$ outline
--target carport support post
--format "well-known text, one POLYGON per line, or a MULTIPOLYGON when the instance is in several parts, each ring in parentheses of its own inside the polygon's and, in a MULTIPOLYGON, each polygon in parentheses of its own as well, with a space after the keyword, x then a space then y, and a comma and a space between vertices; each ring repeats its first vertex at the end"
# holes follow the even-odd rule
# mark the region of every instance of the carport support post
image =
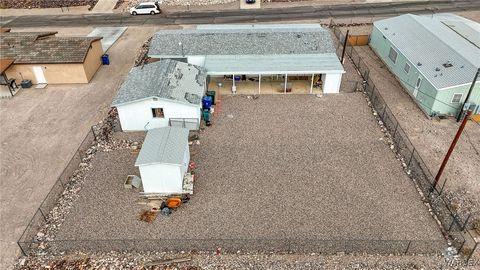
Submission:
POLYGON ((259 74, 259 78, 258 89, 258 94, 260 94, 261 90, 261 74, 259 74))
POLYGON ((314 93, 313 92, 313 88, 314 78, 314 74, 312 74, 311 83, 310 94, 314 93))
POLYGON ((232 77, 232 89, 231 90, 233 94, 233 90, 234 88, 236 93, 235 82, 235 74, 233 74, 232 77))
POLYGON ((288 75, 286 73, 285 75, 285 81, 284 90, 284 94, 286 94, 287 88, 288 75))

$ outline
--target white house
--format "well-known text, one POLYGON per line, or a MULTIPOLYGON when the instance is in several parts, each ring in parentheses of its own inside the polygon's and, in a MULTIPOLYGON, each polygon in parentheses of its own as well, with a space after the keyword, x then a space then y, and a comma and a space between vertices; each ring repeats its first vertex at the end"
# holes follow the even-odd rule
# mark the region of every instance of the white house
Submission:
POLYGON ((183 180, 188 168, 190 157, 188 141, 189 130, 185 128, 171 127, 154 128, 148 131, 140 152, 135 164, 139 169, 144 191, 146 193, 181 193, 183 190, 183 180))
POLYGON ((128 75, 127 79, 122 85, 112 103, 112 106, 117 108, 122 130, 127 131, 137 131, 169 126, 176 126, 185 127, 189 129, 198 129, 201 117, 201 99, 205 92, 206 82, 206 76, 202 68, 186 63, 180 62, 173 60, 167 59, 133 68, 128 75))
POLYGON ((314 85, 320 82, 323 93, 338 93, 344 69, 337 56, 330 32, 317 24, 258 24, 254 25, 200 25, 193 29, 173 30, 162 30, 156 33, 152 40, 148 55, 152 58, 165 59, 173 59, 204 67, 207 73, 209 82, 221 81, 227 78, 232 78, 228 86, 232 88, 232 92, 236 92, 237 87, 241 85, 240 81, 233 78, 247 78, 258 82, 258 94, 262 93, 262 83, 282 82, 287 93, 287 85, 297 80, 303 80, 309 87, 308 93, 312 93, 314 85))

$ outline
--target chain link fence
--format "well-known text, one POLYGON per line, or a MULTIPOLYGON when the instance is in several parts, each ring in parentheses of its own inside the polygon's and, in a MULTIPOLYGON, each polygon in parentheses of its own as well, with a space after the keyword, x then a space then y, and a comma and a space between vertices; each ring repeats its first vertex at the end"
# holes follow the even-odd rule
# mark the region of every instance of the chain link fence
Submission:
MULTIPOLYGON (((345 50, 345 54, 350 58, 357 70, 364 80, 363 85, 363 90, 369 98, 371 104, 382 123, 391 135, 395 150, 400 157, 406 171, 415 182, 425 201, 431 208, 436 217, 441 224, 445 235, 449 237, 453 246, 459 250, 464 248, 465 243, 473 243, 474 247, 469 247, 464 249, 471 251, 466 254, 469 259, 473 254, 477 246, 476 242, 472 235, 466 229, 468 221, 456 215, 442 195, 446 179, 444 178, 440 179, 437 185, 435 185, 435 178, 410 140, 407 134, 402 127, 376 87, 370 75, 370 70, 356 49, 347 42, 345 50)), ((338 41, 337 50, 338 55, 341 56, 346 37, 332 19, 330 25, 338 41)))

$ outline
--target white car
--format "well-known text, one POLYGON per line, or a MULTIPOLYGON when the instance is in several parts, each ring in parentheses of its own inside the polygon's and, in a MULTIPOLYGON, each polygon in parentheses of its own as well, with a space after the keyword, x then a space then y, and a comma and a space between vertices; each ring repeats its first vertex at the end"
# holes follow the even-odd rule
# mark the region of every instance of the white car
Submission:
POLYGON ((130 13, 131 15, 144 14, 152 14, 152 15, 161 13, 160 9, 160 5, 159 2, 143 2, 145 3, 141 3, 134 7, 130 8, 130 13))

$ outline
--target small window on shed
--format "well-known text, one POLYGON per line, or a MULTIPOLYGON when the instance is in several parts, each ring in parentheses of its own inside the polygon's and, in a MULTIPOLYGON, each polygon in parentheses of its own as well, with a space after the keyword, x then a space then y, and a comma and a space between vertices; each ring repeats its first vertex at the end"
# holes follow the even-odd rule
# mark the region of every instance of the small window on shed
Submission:
POLYGON ((164 118, 164 113, 163 108, 152 108, 152 116, 155 118, 164 118))
POLYGON ((462 98, 463 94, 459 93, 455 93, 452 98, 451 103, 460 103, 460 102, 462 98))
POLYGON ((404 67, 404 71, 408 74, 410 69, 410 66, 407 62, 404 67))
POLYGON ((394 62, 392 63, 396 63, 398 53, 391 47, 389 53, 388 57, 394 62))

